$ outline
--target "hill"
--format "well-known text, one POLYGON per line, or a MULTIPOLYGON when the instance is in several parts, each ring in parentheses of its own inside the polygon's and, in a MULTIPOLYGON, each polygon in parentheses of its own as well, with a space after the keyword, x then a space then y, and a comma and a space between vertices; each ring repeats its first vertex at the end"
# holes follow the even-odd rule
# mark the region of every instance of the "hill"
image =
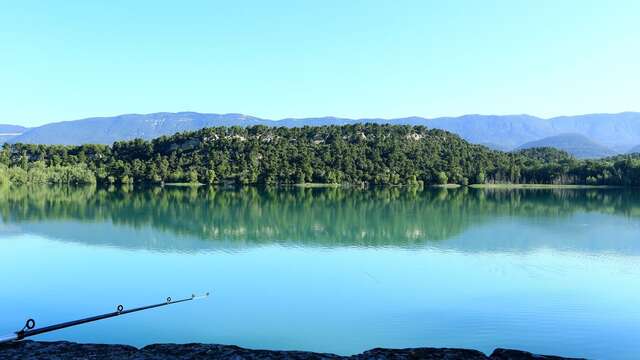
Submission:
POLYGON ((23 134, 11 137, 8 141, 13 143, 17 142, 39 144, 62 144, 75 145, 92 143, 101 144, 111 144, 116 141, 129 140, 136 138, 149 139, 184 131, 193 131, 208 127, 223 126, 240 126, 244 127, 258 125, 293 127, 354 124, 359 123, 368 123, 402 125, 420 125, 452 132, 473 143, 484 144, 494 149, 512 150, 523 144, 544 138, 569 133, 580 134, 618 153, 623 153, 632 147, 640 144, 640 113, 596 114, 543 119, 527 115, 466 115, 458 117, 444 117, 436 118, 410 117, 389 119, 373 118, 354 119, 334 117, 326 117, 272 120, 239 114, 209 114, 193 112, 184 112, 174 113, 162 112, 149 114, 132 114, 109 117, 101 117, 55 123, 24 130, 23 134))
POLYGON ((617 185, 640 186, 640 159, 636 156, 621 155, 592 162, 578 160, 564 152, 550 148, 538 148, 511 153, 491 150, 484 146, 472 144, 449 132, 418 126, 356 124, 339 126, 301 127, 270 127, 261 125, 248 127, 215 127, 161 137, 148 141, 140 139, 115 143, 111 146, 100 145, 58 146, 26 144, 14 144, 0 148, 0 183, 98 183, 108 185, 183 183, 262 185, 317 183, 328 184, 351 184, 359 187, 371 185, 399 185, 492 183, 617 185))
POLYGON ((631 149, 630 149, 628 153, 640 153, 640 145, 639 145, 637 146, 636 146, 631 149))
POLYGON ((356 125, 309 127, 271 127, 265 126, 237 127, 213 127, 161 137, 148 141, 140 139, 115 143, 111 146, 98 145, 62 146, 15 144, 0 150, 0 161, 13 170, 5 174, 5 178, 14 183, 28 182, 32 179, 59 181, 69 181, 70 176, 58 177, 57 170, 64 170, 79 182, 121 183, 119 184, 178 182, 257 184, 336 183, 393 185, 426 183, 431 184, 452 182, 464 184, 475 181, 502 181, 511 175, 510 154, 490 150, 483 146, 471 144, 456 135, 442 130, 423 127, 372 124, 356 125), (33 174, 24 171, 24 160, 33 162, 33 174), (80 160, 87 166, 77 166, 80 160), (72 166, 74 170, 60 167, 72 166))
POLYGON ((541 148, 545 147, 558 149, 566 152, 580 159, 602 158, 615 155, 615 152, 591 140, 585 136, 578 134, 561 134, 555 136, 547 137, 539 140, 526 143, 520 146, 517 150, 521 150, 535 148, 541 148))

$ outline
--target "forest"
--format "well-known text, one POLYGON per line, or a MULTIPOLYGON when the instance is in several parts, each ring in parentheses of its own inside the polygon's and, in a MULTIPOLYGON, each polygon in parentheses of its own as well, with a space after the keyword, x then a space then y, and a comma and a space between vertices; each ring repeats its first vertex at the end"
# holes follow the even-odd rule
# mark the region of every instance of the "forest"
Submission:
POLYGON ((579 160, 564 152, 550 148, 537 148, 514 152, 495 151, 483 146, 469 143, 456 135, 445 131, 417 126, 368 124, 290 128, 261 126, 245 127, 214 127, 162 137, 149 141, 139 139, 115 143, 111 146, 99 145, 65 146, 61 145, 4 144, 0 152, 0 183, 23 184, 88 184, 111 185, 182 183, 257 185, 271 185, 317 183, 322 184, 346 184, 359 186, 400 185, 420 186, 452 184, 462 185, 492 183, 640 186, 640 155, 624 155, 594 160, 579 160))

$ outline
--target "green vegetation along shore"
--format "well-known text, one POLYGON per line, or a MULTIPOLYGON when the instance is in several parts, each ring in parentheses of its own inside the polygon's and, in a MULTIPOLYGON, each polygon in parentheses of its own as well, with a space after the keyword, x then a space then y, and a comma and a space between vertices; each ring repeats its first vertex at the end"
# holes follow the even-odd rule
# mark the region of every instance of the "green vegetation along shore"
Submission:
POLYGON ((56 145, 5 144, 0 152, 0 183, 24 184, 29 183, 72 184, 151 184, 170 183, 237 184, 250 185, 303 184, 402 185, 412 186, 458 184, 464 186, 471 184, 522 184, 640 186, 640 155, 627 155, 595 160, 578 160, 564 152, 549 148, 535 148, 512 153, 491 150, 483 146, 469 143, 449 132, 417 126, 361 124, 356 125, 291 128, 259 126, 247 127, 215 127, 158 138, 151 141, 137 140, 115 143, 111 146, 99 145, 66 146, 56 145))

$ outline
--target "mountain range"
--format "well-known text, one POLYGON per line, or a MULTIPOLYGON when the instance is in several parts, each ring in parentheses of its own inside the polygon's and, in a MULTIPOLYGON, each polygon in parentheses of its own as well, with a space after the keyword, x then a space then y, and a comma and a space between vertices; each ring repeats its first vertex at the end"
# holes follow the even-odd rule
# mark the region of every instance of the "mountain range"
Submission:
POLYGON ((37 127, 29 128, 13 125, 0 125, 0 142, 44 144, 64 144, 73 145, 91 143, 110 144, 116 141, 138 138, 148 139, 180 132, 215 126, 247 126, 258 125, 290 127, 366 123, 419 125, 446 130, 457 134, 468 141, 504 151, 527 147, 543 145, 556 147, 568 151, 578 157, 598 157, 628 152, 635 147, 640 147, 640 112, 628 112, 613 114, 595 114, 557 117, 545 119, 527 115, 466 115, 458 117, 444 117, 434 118, 410 117, 389 119, 375 118, 354 119, 334 117, 326 117, 272 120, 240 114, 214 114, 191 112, 162 112, 149 114, 129 114, 110 117, 97 117, 78 120, 52 123, 37 127))

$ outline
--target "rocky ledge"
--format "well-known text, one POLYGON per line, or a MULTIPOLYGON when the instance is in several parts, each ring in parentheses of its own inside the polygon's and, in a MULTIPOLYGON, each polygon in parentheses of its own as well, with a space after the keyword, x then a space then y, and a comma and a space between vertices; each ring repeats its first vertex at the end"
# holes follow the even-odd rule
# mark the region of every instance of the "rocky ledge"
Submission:
POLYGON ((333 354, 296 351, 284 351, 252 350, 235 346, 207 344, 156 344, 147 346, 140 349, 128 345, 83 344, 62 341, 55 342, 22 341, 17 343, 0 344, 0 359, 12 360, 47 359, 51 360, 64 359, 109 359, 142 360, 152 359, 156 360, 191 359, 266 360, 276 359, 299 360, 341 359, 356 360, 415 360, 419 359, 434 360, 438 359, 449 360, 463 359, 480 360, 558 360, 567 358, 532 354, 524 351, 504 349, 497 349, 489 356, 475 350, 447 348, 373 349, 360 354, 345 357, 333 354))

